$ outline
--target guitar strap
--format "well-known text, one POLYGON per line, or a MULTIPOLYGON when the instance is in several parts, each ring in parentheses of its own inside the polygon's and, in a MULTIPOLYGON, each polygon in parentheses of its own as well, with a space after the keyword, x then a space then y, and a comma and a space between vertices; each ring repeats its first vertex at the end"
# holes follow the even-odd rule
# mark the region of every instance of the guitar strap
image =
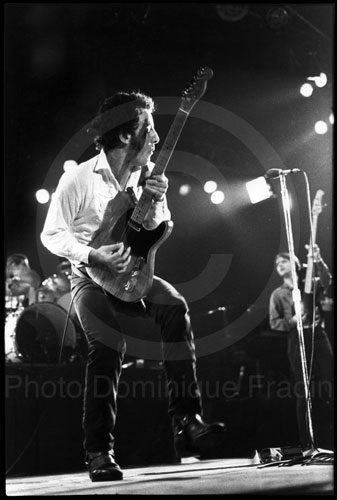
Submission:
POLYGON ((145 165, 141 167, 141 174, 139 178, 138 185, 144 187, 147 176, 148 178, 147 174, 149 171, 149 169, 147 165, 145 165))
POLYGON ((134 189, 133 187, 128 187, 126 190, 126 191, 128 194, 133 204, 136 205, 138 201, 138 200, 135 194, 134 189))
MULTIPOLYGON (((144 187, 147 176, 147 174, 149 171, 147 165, 145 165, 141 167, 141 172, 138 183, 138 186, 144 187)), ((127 187, 126 190, 134 206, 138 203, 139 200, 137 198, 134 189, 134 187, 127 187)))

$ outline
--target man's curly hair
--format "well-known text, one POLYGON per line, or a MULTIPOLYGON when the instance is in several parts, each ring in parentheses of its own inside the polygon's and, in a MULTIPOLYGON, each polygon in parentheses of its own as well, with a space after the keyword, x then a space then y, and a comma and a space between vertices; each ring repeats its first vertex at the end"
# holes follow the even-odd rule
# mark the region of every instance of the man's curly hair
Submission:
POLYGON ((94 135, 94 142, 98 150, 102 149, 106 152, 113 149, 124 147, 124 143, 120 140, 120 135, 125 135, 129 134, 133 135, 139 123, 139 117, 142 111, 147 108, 152 114, 155 110, 155 104, 152 98, 139 91, 119 91, 110 97, 106 98, 100 107, 96 116, 92 121, 88 131, 94 135))

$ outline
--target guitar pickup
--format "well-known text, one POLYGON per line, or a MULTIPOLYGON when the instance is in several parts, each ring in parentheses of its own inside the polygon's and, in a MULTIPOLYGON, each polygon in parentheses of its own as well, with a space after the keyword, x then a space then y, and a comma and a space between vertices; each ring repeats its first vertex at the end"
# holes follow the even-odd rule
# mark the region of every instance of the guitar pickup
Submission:
POLYGON ((132 220, 131 218, 128 223, 128 226, 137 231, 138 233, 141 229, 141 225, 140 225, 132 220))

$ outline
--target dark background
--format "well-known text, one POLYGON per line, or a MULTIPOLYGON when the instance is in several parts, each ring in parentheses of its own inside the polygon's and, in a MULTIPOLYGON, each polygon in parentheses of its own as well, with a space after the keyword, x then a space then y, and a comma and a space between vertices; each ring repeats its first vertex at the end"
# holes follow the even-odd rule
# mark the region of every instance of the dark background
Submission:
MULTIPOLYGON (((326 205, 319 218, 317 240, 327 264, 332 268, 332 125, 326 135, 316 135, 312 128, 317 119, 327 120, 332 110, 332 55, 334 4, 222 4, 222 14, 214 3, 69 4, 28 4, 5 4, 5 157, 4 161, 5 203, 5 253, 21 252, 27 254, 32 268, 40 274, 42 280, 54 273, 59 260, 42 247, 39 237, 48 205, 38 205, 34 193, 40 188, 55 189, 66 159, 80 161, 95 153, 93 148, 80 146, 71 149, 71 157, 67 156, 76 135, 94 116, 101 101, 115 90, 139 88, 152 96, 176 98, 178 107, 181 92, 201 65, 210 66, 214 72, 202 101, 232 114, 263 137, 279 157, 283 168, 302 168, 308 175, 312 200, 317 190, 322 188, 326 205), (301 97, 298 90, 307 77, 321 71, 328 75, 328 85, 315 91, 310 98, 301 97)), ((159 250, 156 260, 156 273, 176 284, 187 282, 200 274, 212 254, 229 254, 233 258, 224 280, 214 291, 191 305, 200 311, 228 304, 251 305, 270 279, 279 282, 273 271, 273 259, 279 249, 286 250, 279 180, 272 181, 277 196, 254 206, 250 204, 245 186, 246 182, 264 174, 266 169, 279 166, 257 158, 238 130, 225 129, 190 114, 167 169, 170 185, 168 196, 175 227, 172 235, 159 250), (212 205, 207 194, 203 192, 200 179, 214 178, 214 170, 227 197, 221 205, 212 205), (189 196, 181 197, 177 192, 182 183, 189 183, 193 188, 189 196), (187 166, 191 175, 181 170, 187 166)), ((305 244, 309 241, 308 208, 304 177, 300 174, 287 178, 294 201, 293 206, 295 249, 301 260, 306 260, 305 244)), ((169 116, 157 111, 156 125, 162 144, 176 112, 176 107, 169 116)))
MULTIPOLYGON (((43 281, 55 272, 60 259, 50 254, 40 243, 40 235, 48 206, 36 203, 35 192, 42 187, 54 191, 66 160, 81 161, 96 153, 83 132, 104 98, 118 89, 140 89, 157 99, 172 98, 176 104, 168 114, 158 110, 155 116, 156 128, 163 144, 178 107, 181 93, 201 65, 212 67, 214 74, 201 101, 197 103, 186 123, 167 169, 170 184, 168 199, 174 222, 174 232, 157 252, 155 272, 187 293, 197 338, 220 329, 247 310, 263 309, 259 319, 267 316, 269 294, 280 282, 274 271, 274 256, 280 250, 287 250, 279 180, 272 181, 275 197, 255 205, 250 204, 244 183, 264 174, 268 168, 302 168, 309 178, 311 203, 318 189, 323 189, 325 206, 318 219, 317 242, 329 267, 333 269, 332 226, 332 194, 333 174, 332 125, 325 135, 316 135, 313 128, 318 118, 327 121, 332 110, 333 71, 334 5, 330 3, 294 4, 221 4, 203 3, 7 4, 4 9, 5 18, 4 83, 5 87, 4 226, 6 256, 16 252, 24 253, 43 281), (228 255, 226 269, 219 267, 218 274, 224 277, 217 282, 215 273, 205 281, 209 291, 196 299, 192 281, 199 279, 212 255, 228 255), (328 84, 306 99, 300 95, 299 88, 306 79, 323 71, 328 75, 328 84), (215 179, 226 195, 222 205, 213 205, 202 188, 202 180, 215 179), (188 183, 193 188, 188 196, 179 196, 179 186, 188 183), (254 141, 259 137, 270 149, 266 155, 254 141), (205 108, 209 117, 205 120, 197 116, 205 108), (222 115, 228 118, 222 127, 217 121, 222 115)), ((211 368, 213 380, 238 380, 240 367, 246 367, 239 410, 228 404, 227 413, 232 420, 234 450, 244 429, 253 446, 291 444, 295 430, 293 401, 272 406, 269 398, 247 398, 246 376, 257 373, 258 362, 262 362, 261 373, 267 377, 270 370, 283 381, 287 376, 285 342, 267 336, 251 346, 239 344, 212 357, 203 356, 199 365, 201 380, 208 380, 211 368), (241 420, 251 413, 249 425, 241 420)), ((286 177, 292 203, 293 230, 296 254, 306 261, 305 245, 310 238, 306 185, 302 174, 286 177)), ((205 417, 223 419, 223 401, 220 397, 218 402, 205 403, 205 417)), ((81 403, 76 399, 76 449, 80 456, 75 464, 82 463, 80 424, 81 403)), ((18 437, 8 463, 12 464, 33 432, 26 425, 27 436, 18 437)), ((22 424, 13 422, 11 416, 25 413, 8 408, 14 436, 22 424)), ((47 448, 40 452, 41 463, 49 463, 47 448)), ((55 411, 55 436, 60 429, 60 414, 55 411)), ((126 405, 133 401, 124 401, 120 412, 131 415, 126 405)), ((37 468, 30 451, 24 457, 37 468)), ((11 402, 20 408, 22 401, 13 397, 11 402)), ((26 462, 22 467, 27 473, 29 466, 26 462)), ((41 430, 43 447, 46 440, 41 430)), ((253 317, 251 329, 257 324, 253 317)))

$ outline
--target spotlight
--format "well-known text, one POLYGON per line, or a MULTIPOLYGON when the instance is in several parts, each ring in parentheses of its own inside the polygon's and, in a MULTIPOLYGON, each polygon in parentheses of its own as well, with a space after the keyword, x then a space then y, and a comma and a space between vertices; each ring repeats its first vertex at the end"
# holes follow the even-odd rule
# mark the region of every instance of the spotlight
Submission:
POLYGON ((183 184, 185 185, 181 185, 179 189, 179 193, 181 196, 185 196, 189 194, 191 191, 191 186, 187 184, 183 184))
POLYGON ((39 204, 45 204, 49 201, 50 197, 49 192, 45 189, 41 189, 37 191, 36 190, 35 196, 39 204))
POLYGON ((310 97, 311 96, 313 92, 313 88, 311 84, 309 83, 304 83, 300 88, 300 92, 302 96, 306 97, 310 97))
POLYGON ((265 177, 262 176, 246 183, 246 188, 252 204, 255 204, 262 201, 267 199, 273 196, 274 194, 270 185, 267 181, 265 177))
POLYGON ((334 122, 334 115, 332 112, 329 116, 329 120, 330 124, 332 124, 333 126, 334 122))
POLYGON ((77 166, 77 163, 73 160, 68 160, 64 162, 63 169, 65 172, 77 166))
POLYGON ((214 204, 219 204, 223 202, 225 198, 225 196, 223 192, 221 191, 216 191, 211 194, 211 202, 214 204))
POLYGON ((213 193, 217 188, 217 183, 214 181, 207 181, 204 185, 204 191, 207 193, 213 193))
POLYGON ((216 10, 219 17, 223 20, 229 22, 236 22, 241 20, 247 15, 249 8, 247 4, 216 4, 216 10))
POLYGON ((328 126, 326 122, 322 120, 320 120, 316 122, 314 128, 315 128, 315 132, 320 135, 324 135, 328 130, 328 126))
POLYGON ((327 83, 327 76, 325 73, 321 72, 319 76, 308 77, 307 79, 311 81, 314 81, 316 86, 319 88, 323 88, 327 83))
POLYGON ((282 7, 274 7, 270 9, 269 10, 266 17, 266 19, 267 25, 272 29, 279 29, 283 27, 289 23, 290 19, 289 12, 288 14, 287 10, 282 7))
POLYGON ((324 73, 320 73, 320 76, 315 80, 316 86, 320 88, 324 87, 327 83, 327 75, 324 73))

